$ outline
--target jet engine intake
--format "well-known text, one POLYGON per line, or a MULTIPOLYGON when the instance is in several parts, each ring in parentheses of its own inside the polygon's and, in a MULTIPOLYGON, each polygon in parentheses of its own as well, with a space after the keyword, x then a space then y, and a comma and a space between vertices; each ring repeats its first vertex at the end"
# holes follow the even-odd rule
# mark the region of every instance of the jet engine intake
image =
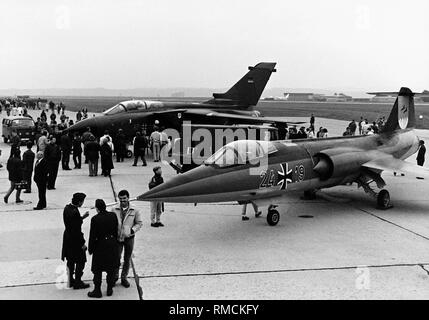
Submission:
POLYGON ((362 164, 370 160, 370 156, 366 152, 362 151, 356 151, 341 153, 334 149, 333 149, 320 152, 314 155, 314 157, 316 164, 313 169, 319 176, 322 181, 342 176, 346 176, 354 173, 359 171, 362 164))

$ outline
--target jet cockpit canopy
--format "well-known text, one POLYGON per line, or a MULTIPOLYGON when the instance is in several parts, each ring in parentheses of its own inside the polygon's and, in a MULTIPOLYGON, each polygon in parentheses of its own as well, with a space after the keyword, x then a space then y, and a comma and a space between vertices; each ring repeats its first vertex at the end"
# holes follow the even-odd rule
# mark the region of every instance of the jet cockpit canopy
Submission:
POLYGON ((131 100, 127 101, 123 101, 103 112, 103 114, 107 115, 111 115, 123 112, 131 111, 136 110, 145 110, 149 108, 159 108, 164 106, 163 102, 155 101, 134 100, 131 100))
POLYGON ((259 164, 263 158, 277 151, 277 149, 272 142, 267 141, 245 140, 238 140, 227 144, 221 148, 205 161, 205 165, 211 165, 221 167, 225 167, 250 163, 251 164, 259 164))

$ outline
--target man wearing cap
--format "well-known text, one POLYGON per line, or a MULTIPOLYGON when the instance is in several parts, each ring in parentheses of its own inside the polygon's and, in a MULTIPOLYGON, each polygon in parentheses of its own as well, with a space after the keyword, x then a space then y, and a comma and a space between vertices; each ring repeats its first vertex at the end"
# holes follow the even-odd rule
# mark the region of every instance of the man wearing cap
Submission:
POLYGON ((66 259, 69 277, 70 286, 74 289, 81 289, 88 288, 89 284, 84 283, 81 279, 86 261, 86 252, 87 248, 85 244, 85 240, 81 228, 84 219, 89 216, 89 212, 87 212, 82 216, 81 216, 78 208, 83 205, 86 195, 83 193, 75 193, 70 204, 66 205, 63 212, 63 218, 65 229, 63 236, 63 242, 61 260, 66 259))
MULTIPOLYGON (((124 250, 124 259, 121 276, 121 284, 127 289, 130 285, 127 279, 130 265, 130 260, 132 255, 134 244, 134 239, 135 233, 139 231, 143 224, 140 212, 136 209, 130 206, 129 197, 129 192, 126 190, 121 190, 118 194, 120 205, 114 208, 114 213, 116 214, 118 221, 118 231, 119 253, 120 259, 124 250)), ((115 282, 119 279, 119 267, 116 271, 115 282)))

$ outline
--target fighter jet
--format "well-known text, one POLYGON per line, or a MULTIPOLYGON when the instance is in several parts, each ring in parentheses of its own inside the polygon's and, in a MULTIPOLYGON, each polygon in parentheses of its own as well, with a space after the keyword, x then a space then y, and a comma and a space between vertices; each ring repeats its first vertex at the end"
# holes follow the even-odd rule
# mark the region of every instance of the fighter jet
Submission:
POLYGON ((316 191, 334 186, 355 183, 376 200, 378 209, 391 208, 389 192, 384 188, 386 184, 381 175, 382 171, 391 171, 401 173, 407 173, 420 177, 429 177, 429 170, 403 161, 418 150, 419 140, 413 130, 415 123, 414 94, 409 88, 401 88, 387 122, 378 134, 362 136, 335 137, 323 139, 309 139, 274 141, 239 140, 229 143, 220 149, 202 165, 181 175, 175 177, 169 181, 139 196, 136 200, 187 203, 203 203, 237 201, 241 203, 254 203, 259 206, 268 205, 267 223, 273 226, 279 222, 280 214, 275 208, 292 194, 300 191, 311 197, 316 191), (381 190, 376 192, 375 187, 381 190))
POLYGON ((133 100, 121 102, 107 110, 100 116, 86 119, 78 122, 66 130, 70 132, 84 132, 89 126, 92 133, 99 137, 103 135, 105 130, 109 130, 110 135, 114 136, 119 128, 123 129, 125 135, 131 140, 137 129, 144 127, 151 130, 156 120, 160 126, 180 131, 184 121, 189 121, 195 124, 227 125, 240 124, 254 124, 274 123, 285 124, 273 118, 260 117, 260 112, 251 109, 258 101, 272 73, 276 71, 275 67, 276 63, 262 62, 253 67, 249 67, 249 71, 233 86, 226 93, 214 93, 212 99, 201 103, 171 102, 133 100))

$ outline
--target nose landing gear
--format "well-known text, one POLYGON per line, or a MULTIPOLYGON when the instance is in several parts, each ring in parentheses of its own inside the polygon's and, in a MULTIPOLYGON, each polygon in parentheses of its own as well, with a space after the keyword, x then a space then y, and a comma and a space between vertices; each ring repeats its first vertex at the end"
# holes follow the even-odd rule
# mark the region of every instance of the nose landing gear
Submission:
POLYGON ((267 222, 270 226, 274 226, 277 225, 280 219, 280 215, 278 211, 274 208, 278 207, 275 205, 271 205, 268 207, 267 222))

